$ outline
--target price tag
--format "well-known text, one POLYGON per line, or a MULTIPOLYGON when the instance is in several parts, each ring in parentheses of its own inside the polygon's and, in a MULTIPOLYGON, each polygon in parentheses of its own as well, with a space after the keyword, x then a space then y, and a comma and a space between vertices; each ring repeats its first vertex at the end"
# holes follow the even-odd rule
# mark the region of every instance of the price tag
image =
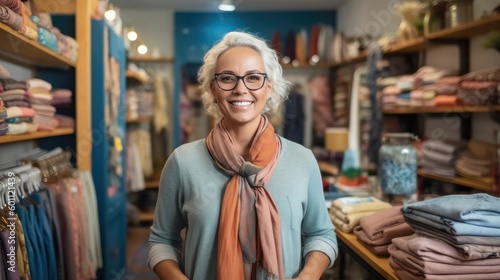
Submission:
POLYGON ((115 137, 114 140, 114 146, 116 151, 121 152, 123 150, 123 146, 122 141, 120 137, 115 137))

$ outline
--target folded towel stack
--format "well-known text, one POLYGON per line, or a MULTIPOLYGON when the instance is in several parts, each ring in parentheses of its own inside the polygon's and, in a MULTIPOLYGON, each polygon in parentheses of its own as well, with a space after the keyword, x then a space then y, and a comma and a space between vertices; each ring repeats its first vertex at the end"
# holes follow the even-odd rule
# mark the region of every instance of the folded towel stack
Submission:
POLYGON ((455 163, 460 153, 464 150, 466 146, 465 142, 444 141, 438 140, 427 140, 422 144, 423 150, 423 155, 422 166, 423 170, 428 173, 433 174, 438 176, 449 177, 451 178, 456 176, 455 171, 455 163))
POLYGON ((392 205, 375 197, 341 197, 343 198, 338 198, 333 201, 329 211, 331 219, 335 226, 345 232, 352 232, 354 228, 358 225, 361 219, 384 209, 390 208, 392 205))

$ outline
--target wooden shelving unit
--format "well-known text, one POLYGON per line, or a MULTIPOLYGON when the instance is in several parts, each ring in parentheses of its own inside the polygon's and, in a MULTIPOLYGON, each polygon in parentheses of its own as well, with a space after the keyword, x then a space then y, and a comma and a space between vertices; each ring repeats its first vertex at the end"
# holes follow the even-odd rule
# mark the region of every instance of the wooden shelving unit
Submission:
POLYGON ((451 178, 439 176, 431 174, 428 173, 420 169, 417 172, 418 175, 425 178, 428 178, 440 181, 468 187, 482 191, 491 192, 493 191, 493 186, 490 184, 473 180, 468 178, 460 177, 451 178))
POLYGON ((500 30, 500 14, 490 15, 490 16, 473 21, 465 23, 456 27, 446 29, 429 34, 426 38, 430 40, 441 39, 460 39, 469 38, 475 36, 481 35, 493 30, 500 30))
POLYGON ((154 213, 145 212, 141 212, 139 215, 139 221, 142 222, 152 222, 154 218, 154 213))
MULTIPOLYGON (((414 39, 414 40, 398 43, 383 51, 384 54, 395 54, 419 52, 427 49, 433 40, 464 39, 475 36, 481 35, 493 30, 500 30, 500 14, 493 15, 463 24, 456 27, 446 29, 429 34, 426 36, 414 39)), ((329 66, 336 67, 348 64, 365 61, 367 57, 367 52, 362 52, 359 56, 339 63, 334 63, 329 66)))
POLYGON ((16 63, 29 66, 46 67, 63 68, 76 67, 76 62, 70 60, 66 58, 46 47, 40 44, 35 40, 30 39, 16 31, 9 26, 1 22, 0 23, 0 41, 2 42, 0 45, 0 56, 5 59, 16 63))
POLYGON ((130 56, 132 57, 128 57, 128 61, 131 62, 160 62, 158 63, 167 62, 173 62, 173 58, 171 57, 164 56, 158 57, 138 56, 130 56))
POLYGON ((14 135, 6 135, 0 136, 0 144, 16 142, 28 140, 33 140, 37 139, 57 136, 74 134, 74 129, 70 128, 58 128, 52 131, 39 131, 31 133, 22 134, 14 135))

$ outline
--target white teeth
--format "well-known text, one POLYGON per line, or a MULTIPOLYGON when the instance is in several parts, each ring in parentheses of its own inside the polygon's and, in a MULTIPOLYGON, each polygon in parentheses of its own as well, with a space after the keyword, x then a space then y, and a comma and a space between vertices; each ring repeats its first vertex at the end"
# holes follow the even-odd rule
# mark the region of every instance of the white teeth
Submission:
POLYGON ((248 106, 253 102, 231 102, 231 104, 238 106, 248 106))

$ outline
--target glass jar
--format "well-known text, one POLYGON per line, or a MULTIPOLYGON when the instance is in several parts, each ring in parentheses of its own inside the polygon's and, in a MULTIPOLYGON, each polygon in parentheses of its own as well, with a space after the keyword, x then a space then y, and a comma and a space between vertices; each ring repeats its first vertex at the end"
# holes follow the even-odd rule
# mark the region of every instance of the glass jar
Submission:
POLYGON ((417 184, 417 156, 416 149, 411 145, 411 141, 416 137, 410 133, 387 133, 383 139, 382 145, 379 150, 379 165, 378 170, 381 190, 383 194, 404 195, 414 194, 416 192, 417 184))

